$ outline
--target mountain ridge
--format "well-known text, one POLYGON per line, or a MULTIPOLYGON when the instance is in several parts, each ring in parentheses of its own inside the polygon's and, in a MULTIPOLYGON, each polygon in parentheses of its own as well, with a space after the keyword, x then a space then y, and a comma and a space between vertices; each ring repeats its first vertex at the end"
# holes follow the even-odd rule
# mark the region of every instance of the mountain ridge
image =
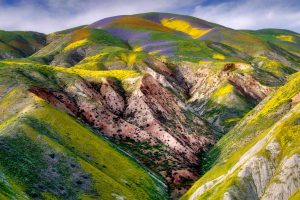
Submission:
MULTIPOLYGON (((0 154, 0 174, 4 181, 0 182, 0 198, 61 199, 99 198, 106 199, 178 199, 183 195, 182 199, 227 199, 242 198, 247 199, 272 198, 271 188, 280 188, 283 200, 299 191, 297 151, 291 151, 288 145, 296 146, 298 129, 297 121, 299 97, 297 87, 300 67, 299 34, 285 30, 267 29, 254 31, 246 30, 236 30, 193 17, 168 13, 140 13, 142 14, 117 16, 99 20, 89 25, 81 26, 45 35, 31 32, 7 40, 17 47, 28 45, 28 54, 12 54, 10 49, 0 48, 0 73, 0 150, 5 153, 0 154), (246 148, 251 148, 260 143, 268 128, 277 131, 269 135, 275 140, 267 148, 261 147, 262 155, 245 154, 246 148), (295 168, 294 183, 282 175, 284 184, 276 186, 276 171, 284 173, 291 167, 295 168), (280 167, 287 158, 273 159, 273 155, 291 155, 290 166, 280 167), (255 172, 250 163, 255 166, 261 163, 270 168, 271 174, 267 174, 260 168, 255 172), (55 175, 57 180, 44 181, 41 177, 55 175), (221 181, 212 184, 208 181, 218 175, 221 181), (32 176, 25 171, 32 167, 32 163, 36 164, 32 176), (236 176, 221 176, 218 167, 223 171, 236 176), (262 113, 270 117, 269 121, 263 118, 255 113, 262 113), (261 119, 252 124, 248 121, 251 117, 261 119), (263 183, 257 181, 257 175, 265 178, 263 183), (222 167, 228 158, 230 167, 222 167), (12 150, 15 145, 18 149, 18 155, 12 150), (256 190, 253 197, 245 195, 256 190), (242 142, 241 147, 235 145, 236 141, 242 142), (116 161, 109 161, 111 153, 116 161), (292 129, 285 133, 283 127, 292 129), (72 129, 70 124, 76 126, 78 130, 72 129), (237 164, 240 157, 244 162, 237 164), (17 174, 10 173, 18 168, 17 174), (29 178, 23 180, 22 175, 29 178), (234 154, 232 159, 227 157, 234 154)), ((0 37, 0 42, 7 37, 5 31, 0 37)))

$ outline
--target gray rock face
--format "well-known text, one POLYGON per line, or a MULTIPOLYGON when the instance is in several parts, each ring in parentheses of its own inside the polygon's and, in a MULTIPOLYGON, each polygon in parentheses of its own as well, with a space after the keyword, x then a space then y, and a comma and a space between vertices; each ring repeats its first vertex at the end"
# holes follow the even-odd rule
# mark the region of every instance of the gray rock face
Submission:
POLYGON ((258 200, 263 193, 266 186, 269 182, 274 174, 275 168, 269 160, 264 157, 254 157, 247 162, 239 173, 239 184, 236 184, 227 190, 227 191, 224 195, 224 199, 236 199, 241 198, 247 200, 258 200))
POLYGON ((300 185, 300 155, 296 154, 295 154, 291 156, 291 157, 283 159, 283 160, 278 171, 279 173, 272 179, 274 180, 268 187, 265 193, 262 198, 262 200, 272 200, 276 199, 281 200, 285 200, 289 198, 295 192, 299 189, 300 185))
POLYGON ((224 194, 224 199, 227 200, 235 199, 256 200, 287 200, 291 196, 299 189, 300 185, 300 157, 297 153, 288 158, 284 158, 279 164, 277 158, 280 152, 280 145, 275 141, 271 143, 265 148, 269 154, 269 159, 263 156, 256 156, 246 162, 238 174, 239 179, 239 183, 229 188, 224 194))
POLYGON ((274 142, 269 143, 266 148, 269 159, 264 156, 255 156, 248 160, 241 168, 238 174, 238 184, 235 184, 231 187, 226 190, 228 191, 224 193, 224 199, 228 200, 233 199, 239 199, 241 198, 247 200, 256 200, 260 199, 263 195, 276 170, 277 161, 277 157, 280 152, 280 146, 277 141, 272 141, 274 142))

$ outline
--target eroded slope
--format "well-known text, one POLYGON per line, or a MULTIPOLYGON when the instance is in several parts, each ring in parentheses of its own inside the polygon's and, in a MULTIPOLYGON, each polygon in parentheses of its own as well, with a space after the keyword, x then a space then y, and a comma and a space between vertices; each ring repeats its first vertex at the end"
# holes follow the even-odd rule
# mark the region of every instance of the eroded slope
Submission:
POLYGON ((0 168, 1 178, 0 187, 1 199, 24 199, 31 198, 54 199, 79 199, 83 198, 100 199, 167 199, 167 189, 162 180, 136 162, 124 152, 101 136, 97 131, 90 128, 86 125, 67 114, 55 108, 28 90, 34 86, 47 86, 53 89, 59 84, 60 79, 54 77, 61 76, 72 81, 72 76, 53 71, 28 65, 5 65, 1 64, 0 71, 1 82, 0 87, 1 94, 0 99, 0 155, 1 161, 0 168))
POLYGON ((268 97, 252 111, 236 126, 218 142, 208 154, 206 162, 213 166, 189 191, 182 199, 234 199, 238 198, 247 199, 287 199, 299 190, 300 185, 299 144, 299 119, 300 115, 299 108, 299 90, 300 78, 299 73, 293 75, 290 81, 268 97))

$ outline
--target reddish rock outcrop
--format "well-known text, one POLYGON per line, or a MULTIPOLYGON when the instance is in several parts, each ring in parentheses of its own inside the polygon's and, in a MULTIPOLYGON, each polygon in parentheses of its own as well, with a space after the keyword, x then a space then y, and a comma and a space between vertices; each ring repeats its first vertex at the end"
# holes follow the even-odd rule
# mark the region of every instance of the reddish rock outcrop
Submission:
POLYGON ((239 92, 245 96, 251 99, 256 103, 258 103, 266 97, 272 90, 262 85, 250 75, 246 75, 244 76, 239 74, 235 74, 232 76, 228 78, 229 82, 234 85, 239 92))
POLYGON ((171 92, 163 87, 150 75, 146 75, 141 78, 141 83, 129 97, 127 100, 119 92, 113 82, 103 78, 101 82, 92 84, 82 79, 75 80, 74 83, 57 91, 40 88, 31 88, 30 91, 40 97, 46 100, 51 104, 81 119, 103 133, 103 134, 119 144, 134 155, 138 160, 153 170, 163 175, 170 185, 172 190, 176 192, 184 192, 189 186, 181 187, 182 183, 188 181, 195 180, 198 175, 198 169, 199 161, 198 154, 208 148, 208 146, 214 143, 214 139, 210 130, 205 122, 185 108, 183 102, 179 99, 171 92))
POLYGON ((144 59, 144 62, 151 68, 155 71, 167 77, 170 76, 172 76, 172 70, 169 69, 166 65, 167 64, 165 64, 159 60, 153 57, 148 57, 144 59))

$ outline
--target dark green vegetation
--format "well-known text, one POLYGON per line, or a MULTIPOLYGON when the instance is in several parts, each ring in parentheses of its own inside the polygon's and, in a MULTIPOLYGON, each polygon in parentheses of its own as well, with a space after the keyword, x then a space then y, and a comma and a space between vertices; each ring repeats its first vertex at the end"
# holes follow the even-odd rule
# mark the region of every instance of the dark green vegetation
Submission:
POLYGON ((300 183, 299 151, 300 87, 300 34, 291 31, 275 29, 251 30, 235 30, 192 17, 165 13, 147 13, 130 16, 119 16, 98 21, 88 26, 82 26, 46 35, 32 32, 0 32, 0 199, 177 199, 182 195, 182 199, 272 199, 281 194, 282 199, 298 199, 300 183), (202 176, 189 190, 192 183, 202 176))

